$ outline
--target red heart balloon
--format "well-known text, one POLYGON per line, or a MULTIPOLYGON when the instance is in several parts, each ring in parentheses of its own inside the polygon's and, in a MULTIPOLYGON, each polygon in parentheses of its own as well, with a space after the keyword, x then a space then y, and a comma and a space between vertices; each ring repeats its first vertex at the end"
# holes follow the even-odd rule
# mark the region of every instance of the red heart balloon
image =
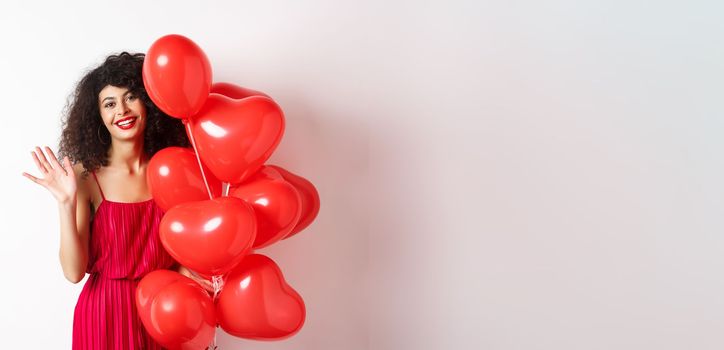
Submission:
POLYGON ((139 283, 136 290, 136 304, 140 315, 149 315, 152 298, 164 287, 181 279, 185 276, 173 271, 160 269, 151 272, 145 275, 139 283))
POLYGON ((252 207, 242 200, 232 197, 221 197, 216 199, 179 204, 166 212, 160 223, 160 237, 164 247, 175 260, 194 271, 206 276, 221 275, 235 266, 250 250, 256 234, 256 221, 252 207))
POLYGON ((202 160, 221 181, 234 184, 241 182, 257 171, 270 156, 281 140, 284 130, 284 119, 282 111, 274 101, 266 97, 260 96, 253 96, 238 100, 217 94, 210 94, 204 106, 191 120, 191 128, 198 152, 202 160))
POLYGON ((187 118, 197 113, 204 103, 209 94, 212 80, 212 73, 211 66, 206 55, 200 47, 189 39, 183 36, 174 34, 162 37, 155 41, 148 50, 143 65, 142 74, 145 87, 150 98, 164 113, 177 118, 187 118))
POLYGON ((286 283, 280 270, 274 261, 264 255, 252 254, 244 258, 229 274, 217 301, 217 318, 221 327, 229 334, 243 338, 262 340, 277 340, 290 337, 300 330, 305 321, 306 311, 304 303, 300 295, 290 286, 286 283))
MULTIPOLYGON (((179 147, 167 147, 157 152, 150 160, 147 171, 147 181, 153 197, 157 204, 166 212, 178 204, 209 199, 207 189, 202 177, 196 157, 192 150, 179 147)), ((218 198, 221 194, 221 183, 205 165, 204 172, 213 196, 218 198)))
POLYGON ((205 290, 194 281, 173 271, 163 270, 157 270, 148 274, 140 281, 136 291, 136 306, 142 323, 151 337, 167 348, 182 349, 204 349, 213 339, 215 333, 216 319, 215 306, 211 298, 205 290))
POLYGON ((285 181, 278 171, 270 167, 263 167, 246 181, 237 187, 232 188, 230 195, 244 200, 253 207, 257 221, 257 233, 252 249, 258 249, 270 245, 286 236, 294 227, 299 219, 301 202, 299 195, 294 187, 285 181))
POLYGON ((269 97, 268 95, 262 92, 242 87, 234 84, 222 82, 216 82, 211 87, 211 93, 215 93, 219 94, 224 95, 233 99, 240 99, 245 98, 251 96, 262 96, 269 97))
POLYGON ((270 166, 278 171, 286 181, 293 185, 300 195, 301 201, 301 214, 296 226, 283 238, 285 239, 290 237, 301 231, 310 225, 317 216, 320 209, 320 198, 318 192, 313 184, 305 178, 288 171, 278 166, 270 165, 270 166))

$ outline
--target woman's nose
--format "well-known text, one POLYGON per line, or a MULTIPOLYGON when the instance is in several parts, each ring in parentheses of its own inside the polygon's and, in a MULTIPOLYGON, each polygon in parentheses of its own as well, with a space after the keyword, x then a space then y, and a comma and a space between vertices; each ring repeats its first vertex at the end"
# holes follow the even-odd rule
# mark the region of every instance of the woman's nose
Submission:
POLYGON ((118 107, 117 114, 122 115, 123 115, 129 110, 128 106, 125 102, 121 102, 117 105, 118 107))

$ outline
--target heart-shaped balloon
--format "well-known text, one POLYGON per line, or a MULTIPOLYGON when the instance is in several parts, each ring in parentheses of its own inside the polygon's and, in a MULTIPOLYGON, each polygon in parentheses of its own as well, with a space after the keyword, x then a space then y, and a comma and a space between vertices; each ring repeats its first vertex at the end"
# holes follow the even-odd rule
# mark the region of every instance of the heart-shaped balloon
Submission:
POLYGON ((181 264, 200 274, 207 276, 221 275, 235 266, 250 250, 256 234, 256 220, 252 207, 242 200, 234 197, 221 197, 210 200, 191 202, 178 205, 166 212, 160 223, 160 237, 164 247, 173 258, 181 264))
POLYGON ((167 270, 156 270, 146 275, 139 283, 136 290, 136 305, 140 319, 150 336, 165 347, 176 349, 204 349, 213 339, 215 333, 216 319, 215 306, 210 296, 199 284, 190 279, 175 272, 167 270))
POLYGON ((141 280, 136 289, 136 304, 139 312, 144 311, 141 315, 149 315, 151 302, 161 289, 170 284, 180 280, 185 276, 173 271, 161 269, 146 274, 141 280))
POLYGON ((251 96, 262 96, 269 97, 268 95, 262 92, 242 87, 234 84, 223 82, 212 83, 211 89, 211 93, 215 93, 219 94, 224 95, 233 99, 240 99, 245 98, 251 96))
MULTIPOLYGON (((192 150, 180 147, 167 147, 157 152, 150 160, 147 171, 147 181, 153 197, 157 204, 166 212, 178 204, 209 199, 208 193, 195 155, 192 150)), ((204 173, 213 196, 218 198, 221 194, 221 183, 211 172, 208 168, 204 166, 204 173)))
POLYGON ((237 100, 218 94, 211 93, 202 109, 192 118, 191 123, 192 136, 195 140, 196 148, 202 160, 221 181, 234 184, 241 182, 257 171, 270 156, 278 145, 283 135, 285 122, 282 111, 274 101, 266 97, 260 96, 253 96, 237 100))
POLYGON ((217 301, 217 317, 219 324, 227 333, 242 338, 262 340, 277 340, 290 337, 300 330, 304 323, 306 314, 305 306, 301 297, 284 279, 282 273, 276 263, 268 257, 258 254, 249 254, 229 274, 217 301))
POLYGON ((285 239, 291 237, 309 226, 318 215, 320 208, 320 198, 318 192, 313 184, 308 180, 278 166, 270 165, 270 166, 278 171, 286 181, 294 186, 300 195, 301 201, 301 212, 299 220, 293 229, 283 238, 285 239))
POLYGON ((258 249, 270 245, 286 236, 294 227, 299 219, 301 202, 300 197, 296 189, 285 180, 278 171, 270 167, 264 166, 246 181, 230 191, 230 195, 244 200, 253 207, 257 221, 257 232, 253 248, 258 249))
POLYGON ((188 118, 197 113, 204 103, 209 94, 212 80, 212 73, 211 66, 206 55, 200 47, 188 38, 180 35, 173 34, 161 37, 152 44, 145 57, 142 72, 143 81, 147 92, 152 101, 163 111, 170 116, 183 119, 188 118))

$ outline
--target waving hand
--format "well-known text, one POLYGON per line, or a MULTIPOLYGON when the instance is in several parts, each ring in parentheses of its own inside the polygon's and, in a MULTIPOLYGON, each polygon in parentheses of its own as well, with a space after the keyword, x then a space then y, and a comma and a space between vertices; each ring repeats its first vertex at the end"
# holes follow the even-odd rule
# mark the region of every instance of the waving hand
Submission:
POLYGON ((75 174, 72 166, 68 157, 64 157, 62 166, 50 148, 46 146, 45 149, 47 156, 40 147, 36 147, 34 151, 31 152, 33 159, 42 175, 42 177, 38 178, 23 171, 23 175, 32 181, 48 189, 59 203, 66 202, 75 201, 77 192, 77 184, 75 174))

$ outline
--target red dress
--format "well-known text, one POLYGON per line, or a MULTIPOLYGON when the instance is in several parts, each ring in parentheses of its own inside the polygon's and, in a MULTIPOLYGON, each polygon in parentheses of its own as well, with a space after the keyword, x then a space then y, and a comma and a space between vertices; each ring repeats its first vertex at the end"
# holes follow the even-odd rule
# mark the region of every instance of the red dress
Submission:
POLYGON ((102 200, 92 220, 89 241, 89 259, 87 271, 90 275, 81 292, 74 313, 72 349, 96 350, 111 349, 164 349, 147 334, 137 313, 135 302, 135 290, 141 277, 156 269, 170 268, 175 262, 162 246, 159 235, 159 224, 164 212, 152 199, 143 202, 127 203, 114 202, 106 200, 101 189, 102 200))

